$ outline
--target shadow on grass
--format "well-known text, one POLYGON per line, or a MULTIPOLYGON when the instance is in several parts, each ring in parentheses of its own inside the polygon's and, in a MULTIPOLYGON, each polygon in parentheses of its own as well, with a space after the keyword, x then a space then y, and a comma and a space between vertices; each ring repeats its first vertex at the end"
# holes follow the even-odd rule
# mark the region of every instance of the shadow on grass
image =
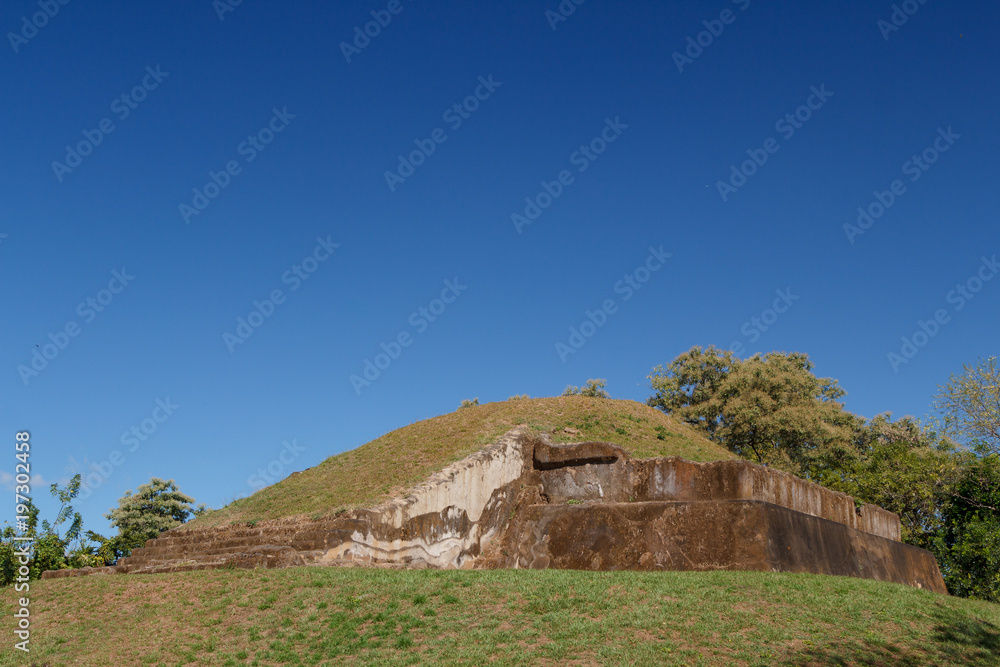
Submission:
POLYGON ((800 652, 786 659, 782 664, 799 666, 806 665, 821 667, 832 665, 867 665, 883 667, 921 667, 927 665, 953 665, 963 667, 1000 666, 1000 626, 985 620, 972 617, 938 605, 927 616, 934 625, 932 633, 918 645, 912 644, 900 646, 889 643, 857 642, 835 644, 800 652))

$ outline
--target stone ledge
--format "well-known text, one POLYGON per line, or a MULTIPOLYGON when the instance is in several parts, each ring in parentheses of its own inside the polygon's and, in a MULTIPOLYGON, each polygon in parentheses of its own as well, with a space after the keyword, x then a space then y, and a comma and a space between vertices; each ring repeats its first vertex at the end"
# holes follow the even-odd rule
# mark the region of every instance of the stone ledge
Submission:
POLYGON ((524 508, 521 529, 492 548, 505 550, 511 556, 496 563, 501 567, 601 570, 757 570, 851 576, 904 584, 941 593, 947 593, 937 563, 930 552, 767 502, 748 500, 711 500, 707 501, 655 501, 628 503, 585 503, 577 505, 532 505, 524 508))

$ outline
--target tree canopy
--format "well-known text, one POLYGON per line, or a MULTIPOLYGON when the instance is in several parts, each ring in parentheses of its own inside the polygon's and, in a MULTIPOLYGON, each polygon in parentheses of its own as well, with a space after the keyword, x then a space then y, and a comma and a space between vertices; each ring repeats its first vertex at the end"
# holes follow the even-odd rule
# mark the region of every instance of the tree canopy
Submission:
POLYGON ((649 377, 655 393, 647 402, 702 430, 710 437, 744 458, 789 469, 807 477, 815 467, 811 459, 830 456, 848 450, 854 434, 855 418, 836 400, 846 394, 831 378, 817 378, 812 372, 813 365, 806 354, 776 352, 741 360, 730 352, 711 347, 704 349, 696 346, 678 357, 666 367, 657 366, 649 377))
POLYGON ((204 506, 192 510, 193 498, 179 491, 174 480, 165 480, 153 477, 149 483, 140 485, 134 494, 130 489, 118 502, 118 507, 111 510, 106 516, 118 530, 118 535, 108 540, 117 556, 128 555, 132 548, 140 547, 148 540, 156 537, 162 532, 178 526, 204 511, 204 506))
POLYGON ((995 356, 973 364, 965 365, 961 374, 951 376, 950 381, 941 387, 936 399, 936 406, 943 416, 945 428, 959 440, 983 453, 1000 454, 1000 370, 995 356))

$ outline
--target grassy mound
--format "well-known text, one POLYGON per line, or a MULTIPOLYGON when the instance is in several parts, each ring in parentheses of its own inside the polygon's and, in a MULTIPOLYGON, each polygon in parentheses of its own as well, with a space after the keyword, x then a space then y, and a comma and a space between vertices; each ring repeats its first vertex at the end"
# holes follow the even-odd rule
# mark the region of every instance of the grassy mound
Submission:
POLYGON ((465 408, 446 415, 418 422, 391 432, 356 449, 329 458, 322 463, 187 524, 185 528, 198 528, 238 522, 249 522, 295 516, 315 517, 326 516, 341 508, 369 506, 387 498, 400 495, 435 472, 489 444, 510 429, 524 423, 537 432, 547 433, 554 442, 593 440, 610 441, 622 446, 635 457, 680 456, 697 462, 736 458, 727 450, 711 442, 689 427, 678 423, 660 411, 634 401, 570 397, 532 399, 517 399, 465 408))
MULTIPOLYGON (((280 570, 206 571, 160 575, 85 577, 32 583, 31 657, 12 650, 0 651, 0 665, 114 665, 118 667, 340 665, 863 665, 902 666, 1000 664, 1000 606, 870 580, 808 575, 749 572, 663 573, 504 570, 492 571, 408 571, 305 567, 280 570)), ((1 634, 13 638, 11 595, 0 600, 1 634)))

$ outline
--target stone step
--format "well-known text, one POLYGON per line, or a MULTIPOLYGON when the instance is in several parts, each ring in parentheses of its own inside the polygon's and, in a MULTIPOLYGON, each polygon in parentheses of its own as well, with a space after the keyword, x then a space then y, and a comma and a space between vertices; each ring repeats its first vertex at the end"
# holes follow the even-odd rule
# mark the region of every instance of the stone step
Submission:
POLYGON ((237 538, 260 536, 266 536, 285 535, 306 532, 316 532, 321 533, 339 529, 354 529, 363 522, 356 519, 345 518, 325 521, 307 521, 299 523, 291 523, 271 525, 262 525, 251 527, 244 524, 200 529, 169 531, 155 539, 165 544, 182 544, 214 539, 218 537, 237 538))
POLYGON ((323 552, 298 552, 286 546, 278 545, 256 545, 246 550, 222 554, 197 554, 176 558, 123 559, 116 568, 118 572, 137 574, 146 573, 179 572, 183 571, 226 568, 283 567, 308 564, 304 554, 312 561, 323 552))
POLYGON ((140 556, 196 550, 237 548, 249 545, 262 544, 288 544, 302 550, 321 548, 328 544, 335 544, 349 538, 351 533, 342 527, 334 530, 324 531, 310 530, 280 535, 232 536, 221 536, 217 539, 212 539, 182 543, 164 543, 157 539, 148 541, 145 546, 133 550, 133 556, 140 556))
POLYGON ((269 545, 288 546, 298 551, 324 551, 341 543, 341 539, 331 538, 320 540, 302 540, 296 539, 285 541, 231 541, 225 545, 217 544, 210 544, 203 547, 196 545, 192 545, 188 547, 166 547, 162 548, 150 547, 133 550, 130 561, 138 563, 148 560, 162 560, 172 558, 184 558, 197 555, 223 555, 244 552, 253 547, 269 545))

